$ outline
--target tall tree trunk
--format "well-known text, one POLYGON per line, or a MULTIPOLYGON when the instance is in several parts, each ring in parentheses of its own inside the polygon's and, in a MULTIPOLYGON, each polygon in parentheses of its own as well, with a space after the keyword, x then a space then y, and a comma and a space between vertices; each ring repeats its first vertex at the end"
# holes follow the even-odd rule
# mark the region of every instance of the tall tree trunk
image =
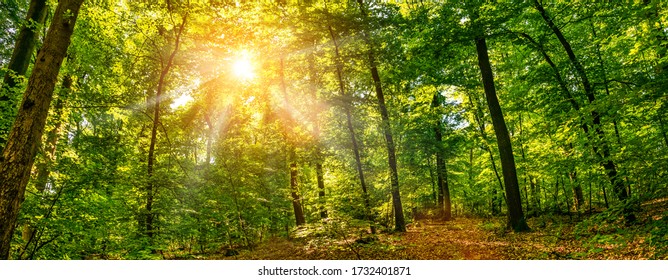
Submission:
MULTIPOLYGON (((601 53, 601 48, 597 40, 598 40, 595 27, 592 21, 590 21, 592 32, 593 37, 596 42, 595 46, 595 50, 597 57, 598 62, 600 69, 602 75, 605 92, 608 97, 611 95, 610 90, 609 81, 607 77, 607 72, 605 67, 605 63, 603 57, 601 53)), ((619 127, 616 118, 612 118, 613 125, 616 138, 617 142, 621 147, 622 143, 619 131, 619 127)))
POLYGON ((290 188, 292 200, 293 208, 295 214, 296 224, 298 226, 304 225, 306 223, 301 202, 301 200, 298 189, 297 176, 297 169, 296 158, 295 160, 296 155, 294 151, 291 152, 290 175, 290 188))
POLYGON ((318 109, 317 86, 317 74, 315 64, 315 56, 313 52, 308 55, 309 73, 309 89, 312 99, 315 102, 311 117, 314 123, 314 131, 313 133, 315 141, 315 160, 316 178, 318 190, 319 204, 320 215, 321 219, 326 219, 328 216, 325 206, 326 193, 325 190, 323 164, 323 155, 320 140, 320 124, 319 120, 320 110, 318 109))
POLYGON ((523 162, 525 167, 524 170, 525 174, 524 187, 526 211, 528 216, 531 216, 532 212, 533 206, 535 205, 531 205, 531 201, 529 198, 529 191, 527 188, 528 182, 532 182, 533 178, 530 174, 529 168, 529 164, 527 162, 526 155, 524 147, 523 134, 524 129, 523 128, 522 114, 520 112, 519 117, 519 136, 518 138, 520 142, 520 150, 523 162))
POLYGON ((579 213, 582 206, 584 202, 583 192, 580 183, 577 179, 577 172, 573 171, 571 171, 568 175, 572 186, 573 194, 573 198, 575 211, 579 213))
MULTIPOLYGON (((386 105, 384 94, 380 77, 377 67, 377 62, 373 51, 373 47, 365 31, 364 38, 370 49, 367 54, 369 66, 375 90, 382 121, 382 126, 383 132, 386 142, 386 146, 388 154, 388 160, 390 171, 391 190, 395 221, 395 230, 399 232, 405 232, 406 228, 400 194, 395 147, 391 130, 391 124, 388 111, 386 105)), ((367 9, 362 0, 357 0, 362 16, 366 19, 368 15, 367 9)))
MULTIPOLYGON (((482 110, 478 103, 474 103, 470 93, 468 95, 468 99, 472 107, 475 111, 474 115, 474 119, 478 126, 483 143, 483 149, 488 153, 490 160, 491 166, 497 180, 499 187, 499 189, 504 190, 504 186, 495 161, 494 154, 491 148, 488 144, 488 139, 487 135, 485 131, 485 124, 482 118, 482 110)), ((491 197, 491 211, 493 215, 498 215, 495 205, 498 199, 496 189, 490 189, 491 197)), ((472 164, 472 158, 471 161, 472 164)))
MULTIPOLYGON (((60 92, 53 107, 52 119, 54 127, 46 133, 46 140, 43 144, 43 157, 42 161, 35 164, 37 175, 34 184, 40 196, 46 199, 47 192, 52 193, 56 191, 53 184, 49 185, 49 179, 52 167, 56 160, 56 153, 57 143, 61 135, 65 117, 63 113, 63 108, 67 99, 72 86, 72 77, 68 75, 63 78, 60 92)), ((33 223, 24 223, 22 235, 22 239, 26 242, 19 254, 21 260, 31 244, 36 248, 43 231, 40 231, 33 223)), ((42 199, 38 202, 40 206, 44 205, 46 200, 42 199)), ((58 198, 63 189, 57 191, 58 198)), ((47 218, 50 214, 50 210, 47 214, 47 218)))
MULTIPOLYGON (((292 199, 293 209, 297 227, 306 224, 305 219, 301 202, 301 198, 299 194, 297 182, 297 162, 296 164, 297 157, 294 145, 287 134, 287 124, 284 130, 284 138, 287 144, 290 151, 289 154, 290 190, 292 199)), ((284 59, 280 58, 280 65, 279 72, 282 94, 283 92, 283 97, 287 102, 287 89, 285 80, 284 69, 284 59)))
MULTIPOLYGON (((434 129, 435 134, 437 178, 438 192, 438 205, 441 218, 447 221, 452 219, 452 208, 448 183, 442 135, 442 123, 440 114, 437 114, 437 120, 434 129)), ((433 97, 432 106, 435 109, 439 107, 441 103, 439 99, 440 94, 436 92, 433 97)))
MULTIPOLYGON (((372 234, 376 233, 375 223, 372 212, 371 204, 365 180, 362 163, 361 161, 360 150, 355 134, 349 102, 345 101, 343 105, 345 110, 347 127, 350 134, 353 151, 355 158, 358 175, 363 193, 363 198, 365 206, 366 217, 370 224, 370 229, 372 234)), ((337 75, 340 94, 344 101, 348 96, 345 90, 345 85, 343 81, 343 67, 338 44, 331 26, 329 26, 329 32, 335 47, 335 55, 337 75)))
POLYGON ((3 150, 0 159, 0 259, 8 259, 11 241, 17 218, 34 161, 43 132, 59 71, 68 48, 80 8, 84 0, 61 0, 57 6, 51 26, 46 36, 44 44, 39 53, 15 121, 10 131, 7 143, 3 150))
POLYGON ((18 89, 16 88, 20 79, 19 76, 25 76, 33 55, 39 34, 39 28, 44 24, 47 12, 47 0, 31 0, 29 8, 26 17, 26 21, 21 28, 18 34, 10 61, 7 65, 7 71, 4 76, 2 87, 0 90, 0 108, 3 112, 0 116, 0 150, 4 146, 7 141, 7 137, 12 124, 17 97, 15 93, 18 89))
POLYGON ((495 132, 502 165, 502 169, 504 180, 507 209, 508 207, 509 225, 515 232, 524 231, 529 229, 524 216, 521 204, 521 199, 514 158, 511 142, 499 102, 496 94, 491 65, 489 60, 486 42, 484 37, 479 37, 475 39, 479 65, 486 97, 495 132))
POLYGON ((431 194, 432 198, 436 201, 438 206, 438 201, 439 197, 437 189, 437 184, 435 176, 433 166, 432 168, 431 156, 430 156, 428 157, 427 158, 427 166, 429 171, 431 186, 431 194))
POLYGON ((174 59, 179 49, 181 36, 187 22, 187 15, 184 15, 175 39, 174 47, 166 61, 166 63, 162 57, 161 59, 163 67, 161 70, 154 101, 154 114, 147 163, 147 171, 148 183, 146 187, 146 198, 145 209, 146 213, 145 234, 151 239, 155 236, 154 228, 154 218, 153 208, 155 189, 156 188, 153 176, 154 172, 155 156, 155 149, 157 142, 157 131, 160 124, 160 106, 161 100, 167 81, 167 76, 173 64, 174 59))
POLYGON ((326 197, 324 181, 324 175, 323 166, 321 162, 318 162, 315 164, 318 189, 318 194, 320 202, 319 211, 320 209, 320 215, 321 219, 326 219, 328 216, 327 210, 325 208, 325 201, 326 197))
MULTIPOLYGON (((613 187, 613 189, 618 199, 623 202, 629 197, 626 184, 618 175, 617 166, 610 156, 610 149, 609 144, 606 139, 605 133, 601 126, 601 121, 599 111, 594 109, 591 113, 593 128, 599 144, 591 143, 595 152, 601 160, 601 164, 605 170, 608 177, 613 187)), ((576 56, 570 44, 566 39, 560 30, 552 20, 538 0, 534 0, 534 6, 541 16, 558 39, 567 54, 581 81, 585 94, 590 105, 594 103, 596 99, 593 88, 592 88, 584 68, 576 56)), ((635 217, 630 208, 624 208, 624 217, 627 223, 633 222, 635 217)))
POLYGON ((46 142, 44 144, 44 162, 37 164, 37 176, 35 181, 35 185, 39 193, 43 193, 46 189, 51 170, 55 160, 57 144, 59 137, 60 139, 62 127, 64 123, 63 108, 67 99, 72 86, 72 77, 68 75, 63 78, 61 94, 58 97, 55 103, 54 108, 53 117, 55 117, 54 126, 47 134, 46 142))

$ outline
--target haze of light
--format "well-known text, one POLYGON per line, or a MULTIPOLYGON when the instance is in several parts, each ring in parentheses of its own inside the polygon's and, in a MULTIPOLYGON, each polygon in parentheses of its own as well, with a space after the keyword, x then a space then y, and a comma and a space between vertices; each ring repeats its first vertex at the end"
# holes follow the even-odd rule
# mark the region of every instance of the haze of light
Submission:
POLYGON ((252 65, 249 59, 244 57, 240 58, 239 58, 234 62, 233 67, 233 73, 239 78, 245 80, 250 80, 254 78, 255 76, 254 70, 252 65))

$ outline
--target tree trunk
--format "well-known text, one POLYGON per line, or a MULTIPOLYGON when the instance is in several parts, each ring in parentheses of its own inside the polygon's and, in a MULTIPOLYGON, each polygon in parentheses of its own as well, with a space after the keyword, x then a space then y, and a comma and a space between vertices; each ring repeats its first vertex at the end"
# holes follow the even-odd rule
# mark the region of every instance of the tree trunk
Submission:
POLYGON ((15 93, 18 89, 16 88, 21 76, 25 76, 34 52, 39 33, 39 28, 44 24, 47 12, 47 0, 31 0, 29 8, 26 17, 26 22, 20 29, 13 51, 11 58, 7 66, 7 71, 4 76, 2 87, 0 90, 0 107, 4 113, 0 115, 0 150, 5 145, 9 131, 11 127, 16 107, 17 94, 15 93))
MULTIPOLYGON (((364 175, 363 168, 361 161, 360 151, 355 134, 352 118, 352 114, 350 110, 350 104, 346 101, 343 105, 345 109, 347 127, 350 134, 353 151, 355 157, 356 165, 361 187, 363 192, 363 198, 365 206, 366 217, 370 224, 370 229, 372 234, 376 234, 375 222, 373 217, 372 210, 364 175)), ((335 55, 337 74, 339 89, 341 97, 345 99, 347 96, 343 79, 343 68, 338 46, 334 33, 330 25, 329 27, 329 31, 335 47, 335 55)))
POLYGON ((292 199, 293 209, 295 214, 296 224, 298 226, 304 225, 306 223, 301 203, 301 199, 298 192, 297 177, 297 165, 294 159, 294 152, 292 152, 293 159, 290 164, 290 187, 292 199))
POLYGON ((529 191, 527 188, 527 183, 532 181, 532 177, 529 171, 529 166, 527 162, 526 155, 524 147, 523 134, 523 128, 522 115, 520 112, 519 117, 519 136, 518 138, 520 142, 520 150, 523 162, 525 167, 524 170, 525 176, 524 183, 525 205, 526 212, 529 217, 534 211, 531 210, 534 208, 531 204, 531 200, 529 198, 529 191))
POLYGON ((37 59, 15 121, 10 131, 7 143, 3 150, 0 159, 0 259, 7 259, 9 255, 10 245, 17 218, 34 161, 43 132, 59 71, 69 45, 81 4, 85 0, 61 0, 56 9, 52 23, 43 46, 37 55, 37 59))
POLYGON ((496 178, 500 189, 503 191, 504 187, 501 176, 499 175, 491 147, 489 147, 488 142, 487 134, 485 132, 485 124, 482 119, 482 110, 476 101, 475 105, 470 93, 468 95, 468 99, 470 103, 472 108, 476 111, 473 115, 479 129, 483 143, 483 149, 488 152, 490 158, 491 166, 496 178))
POLYGON ((154 114, 147 163, 147 171, 148 183, 146 189, 146 202, 145 206, 146 216, 146 221, 145 226, 146 234, 151 240, 154 236, 154 218, 153 207, 155 188, 155 184, 153 176, 154 172, 155 156, 155 149, 157 142, 157 131, 160 124, 160 104, 163 92, 167 82, 167 77, 172 66, 175 56, 179 49, 180 40, 187 21, 187 16, 184 16, 175 39, 174 48, 167 59, 166 63, 163 63, 164 66, 161 71, 154 101, 154 114))
MULTIPOLYGON (((610 92, 609 81, 607 77, 607 72, 605 67, 605 63, 603 57, 601 53, 601 48, 598 42, 595 45, 595 50, 597 57, 598 62, 602 75, 605 92, 608 97, 612 94, 610 92)), ((613 125, 616 138, 617 142, 621 147, 622 144, 621 138, 620 136, 618 123, 616 118, 612 118, 613 125)), ((592 30, 592 33, 594 40, 598 40, 594 24, 590 21, 591 26, 592 30)))
MULTIPOLYGON (((478 126, 482 140, 483 144, 483 149, 488 153, 490 160, 491 166, 497 180, 498 184, 500 190, 505 190, 504 185, 501 176, 498 171, 493 152, 491 148, 488 144, 488 139, 487 135, 485 131, 485 124, 482 118, 483 115, 481 107, 478 103, 474 103, 470 93, 468 94, 468 98, 472 108, 475 109, 474 118, 478 126)), ((501 212, 496 207, 497 202, 501 206, 497 193, 497 189, 492 188, 489 192, 491 197, 490 201, 491 213, 493 215, 497 215, 501 212)), ((505 199, 505 195, 503 198, 505 199)))
POLYGON ((325 208, 325 201, 326 197, 324 181, 324 175, 322 163, 318 162, 315 166, 316 170, 317 183, 319 192, 318 193, 320 201, 320 217, 325 220, 328 216, 327 210, 325 208))
POLYGON ((63 108, 67 99, 72 86, 72 77, 68 75, 63 78, 61 94, 60 94, 55 102, 53 116, 56 117, 53 129, 48 132, 47 135, 46 141, 43 146, 44 152, 44 162, 37 164, 37 176, 35 181, 35 185, 39 193, 42 194, 47 189, 48 181, 53 163, 54 165, 58 139, 60 139, 62 127, 64 123, 63 108))
MULTIPOLYGON (((617 166, 610 157, 610 148, 601 125, 601 121, 599 111, 594 109, 591 114, 594 132, 600 144, 592 143, 592 147, 601 160, 601 164, 605 170, 608 177, 613 187, 613 189, 618 199, 623 203, 629 196, 626 184, 618 175, 617 166)), ((560 30, 554 23, 538 0, 534 0, 534 6, 558 39, 562 46, 566 52, 580 79, 588 101, 590 105, 594 103, 596 98, 584 68, 574 53, 573 49, 560 30)), ((627 223, 633 222, 635 217, 630 208, 624 208, 624 217, 627 223)))
MULTIPOLYGON (((438 192, 438 205, 441 218, 447 221, 452 219, 452 209, 447 176, 442 135, 442 123, 440 119, 440 114, 437 114, 437 120, 434 129, 435 134, 437 178, 438 192)), ((437 109, 440 105, 440 95, 437 91, 433 96, 432 108, 437 109)))
POLYGON ((514 158, 511 142, 499 102, 496 94, 492 70, 488 55, 486 42, 484 37, 478 37, 475 41, 482 78, 486 97, 496 136, 501 162, 505 188, 506 202, 509 214, 509 225, 515 232, 524 231, 529 229, 524 216, 521 204, 521 199, 514 158))
POLYGON ((569 179, 573 188, 574 202, 575 209, 578 213, 579 212, 584 203, 584 200, 582 188, 579 181, 577 179, 577 172, 573 169, 569 174, 569 179))
POLYGON ((319 204, 320 215, 321 219, 326 219, 328 216, 325 206, 326 196, 324 180, 324 174, 322 162, 323 162, 323 155, 320 142, 320 127, 319 116, 320 110, 318 109, 317 98, 317 85, 316 76, 317 74, 315 64, 315 57, 312 51, 308 56, 309 72, 309 90, 315 104, 314 104, 311 118, 314 123, 314 131, 313 133, 316 147, 315 150, 315 159, 316 179, 318 188, 319 204))
POLYGON ((437 185, 436 179, 434 173, 433 166, 432 168, 431 156, 430 156, 428 157, 427 158, 427 164, 429 171, 431 186, 431 195, 434 200, 438 203, 439 196, 438 193, 436 185, 437 185))
POLYGON ((383 133, 385 137, 388 155, 388 161, 390 169, 390 175, 392 199, 395 213, 395 230, 401 232, 406 231, 403 210, 400 196, 398 174, 395 147, 392 135, 390 121, 382 88, 379 74, 376 66, 375 65, 375 57, 369 52, 369 57, 372 77, 373 79, 382 120, 383 133))
MULTIPOLYGON (((395 230, 399 232, 405 232, 406 228, 400 194, 397 166, 395 147, 391 130, 391 124, 386 104, 376 60, 371 43, 365 31, 363 36, 367 44, 370 48, 368 52, 368 61, 371 74, 373 81, 376 94, 378 101, 379 110, 381 115, 383 132, 386 142, 386 146, 388 154, 388 160, 390 171, 391 190, 395 219, 395 230)), ((368 15, 367 9, 362 0, 357 0, 362 16, 366 19, 368 15)))
MULTIPOLYGON (((296 224, 298 226, 305 224, 305 219, 301 202, 301 198, 298 191, 297 180, 297 166, 296 162, 297 158, 294 145, 287 134, 287 126, 284 131, 284 138, 290 150, 289 160, 290 184, 290 190, 291 194, 294 213, 295 214, 296 224)), ((287 102, 287 89, 285 81, 284 68, 284 59, 280 58, 280 65, 279 72, 282 94, 283 92, 283 97, 287 102)))

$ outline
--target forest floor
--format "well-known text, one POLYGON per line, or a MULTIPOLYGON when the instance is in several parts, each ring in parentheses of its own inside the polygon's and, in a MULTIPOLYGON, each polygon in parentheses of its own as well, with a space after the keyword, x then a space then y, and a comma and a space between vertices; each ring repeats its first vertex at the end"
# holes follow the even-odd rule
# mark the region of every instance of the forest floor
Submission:
POLYGON ((311 227, 293 233, 293 238, 272 238, 249 249, 232 250, 235 255, 225 256, 229 249, 216 254, 194 257, 200 259, 292 260, 328 260, 357 259, 368 260, 387 259, 420 260, 540 259, 668 259, 668 226, 668 199, 644 205, 638 216, 639 222, 631 226, 624 226, 620 219, 610 218, 615 215, 603 213, 587 217, 568 215, 546 215, 528 219, 531 232, 517 233, 506 230, 504 217, 481 218, 475 217, 458 217, 451 221, 444 221, 429 219, 413 221, 404 233, 390 232, 377 233, 374 238, 359 227, 345 227, 330 221, 330 226, 311 227))
POLYGON ((529 224, 537 228, 543 228, 526 233, 514 233, 505 230, 501 219, 459 218, 448 222, 428 220, 414 222, 405 233, 382 233, 376 235, 377 239, 367 244, 360 243, 361 238, 357 236, 335 239, 311 237, 291 239, 275 238, 261 244, 251 250, 240 250, 236 256, 212 255, 207 258, 220 259, 284 260, 302 259, 313 260, 360 259, 366 260, 385 259, 430 260, 455 260, 460 259, 471 260, 490 259, 494 260, 513 259, 655 259, 654 247, 646 245, 646 237, 634 234, 627 236, 622 233, 598 234, 587 237, 576 237, 573 233, 573 225, 559 226, 548 230, 546 226, 542 226, 543 221, 529 224))

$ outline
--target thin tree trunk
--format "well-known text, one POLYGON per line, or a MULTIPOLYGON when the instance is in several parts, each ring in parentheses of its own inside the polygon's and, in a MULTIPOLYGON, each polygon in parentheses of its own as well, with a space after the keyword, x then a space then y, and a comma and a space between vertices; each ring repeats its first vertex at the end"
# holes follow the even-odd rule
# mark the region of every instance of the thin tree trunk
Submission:
POLYGON ((474 151, 473 144, 470 149, 469 158, 469 162, 468 179, 469 187, 472 188, 474 187, 473 172, 473 155, 474 151))
POLYGON ((432 189, 431 190, 431 194, 432 198, 436 201, 438 206, 438 201, 439 195, 438 195, 436 179, 434 173, 434 169, 433 171, 431 160, 431 156, 427 157, 427 164, 429 171, 431 185, 432 189))
POLYGON ((558 199, 559 189, 559 178, 556 178, 555 181, 555 188, 554 199, 554 203, 553 207, 554 207, 553 211, 556 213, 559 213, 560 211, 560 207, 558 199))
POLYGON ((658 117, 660 128, 660 132, 664 140, 664 144, 668 147, 668 135, 666 132, 666 126, 662 116, 660 114, 658 117))
POLYGON ((578 213, 584 203, 584 200, 582 188, 579 181, 577 179, 577 172, 573 169, 569 174, 569 178, 572 186, 573 186, 574 203, 575 209, 578 213))
POLYGON ((317 183, 319 192, 318 193, 320 201, 320 217, 325 220, 328 216, 327 210, 325 208, 325 202, 326 196, 324 182, 324 173, 322 163, 318 162, 315 166, 316 170, 317 183))
MULTIPOLYGON (((599 144, 592 143, 592 147, 601 160, 601 164, 604 168, 611 183, 614 191, 618 199, 623 203, 629 196, 626 184, 618 175, 617 166, 610 156, 610 148, 601 125, 600 113, 596 110, 592 110, 591 115, 593 124, 593 128, 599 144)), ((583 86, 589 104, 593 104, 596 98, 584 68, 574 53, 573 49, 560 30, 554 23, 538 0, 534 0, 534 6, 558 39, 567 54, 579 77, 583 86)), ((624 208, 624 217, 627 223, 633 222, 635 217, 630 208, 624 208)))
MULTIPOLYGON (((40 196, 46 196, 46 192, 53 193, 55 190, 53 184, 49 184, 49 179, 52 167, 56 160, 56 152, 58 140, 61 136, 62 128, 65 118, 63 112, 63 108, 65 104, 72 86, 72 77, 68 75, 63 78, 60 93, 55 102, 54 109, 52 114, 53 118, 54 126, 46 135, 46 140, 43 146, 43 161, 36 164, 37 175, 34 184, 40 196)), ((23 230, 23 239, 26 243, 18 258, 22 260, 22 257, 33 240, 38 230, 33 224, 25 223, 23 230)), ((58 197, 59 197, 61 190, 58 190, 58 197)), ((40 206, 44 201, 40 200, 40 206)), ((41 237, 42 232, 38 233, 41 237)), ((37 242, 40 240, 37 237, 37 242)))
POLYGON ((530 183, 532 191, 532 196, 535 204, 533 208, 535 212, 535 216, 538 216, 541 211, 542 211, 541 206, 540 199, 541 201, 540 194, 540 190, 538 184, 536 184, 536 180, 534 179, 529 181, 531 182, 530 183))
POLYGON ((39 35, 39 29, 45 22, 47 11, 47 0, 31 0, 29 8, 26 17, 26 22, 21 28, 18 34, 10 61, 7 65, 7 71, 4 76, 2 87, 0 90, 0 110, 12 113, 8 115, 4 114, 0 114, 0 150, 5 145, 9 131, 11 127, 16 106, 17 94, 17 87, 20 80, 20 76, 25 76, 31 61, 39 35))
POLYGON ((207 134, 206 148, 205 161, 205 165, 208 166, 211 164, 212 154, 212 149, 214 134, 214 126, 211 120, 211 118, 209 112, 204 112, 205 121, 207 124, 208 129, 207 134))
MULTIPOLYGON (((363 193, 363 197, 366 213, 366 217, 370 224, 370 229, 372 234, 376 234, 376 230, 370 200, 368 193, 361 161, 360 151, 355 134, 349 102, 345 102, 343 105, 345 109, 347 127, 351 137, 351 140, 356 163, 356 167, 363 193)), ((331 26, 329 26, 329 31, 335 47, 335 54, 337 74, 339 89, 341 97, 345 100, 347 96, 343 79, 343 68, 340 54, 338 44, 331 26)))
POLYGON ((606 190, 605 185, 601 185, 602 190, 603 194, 604 201, 606 209, 607 208, 609 208, 609 204, 606 190))
POLYGON ((187 20, 187 15, 184 15, 177 34, 176 35, 174 47, 164 66, 161 70, 154 102, 154 114, 147 163, 147 171, 148 183, 146 189, 146 201, 145 208, 146 214, 145 233, 151 240, 154 236, 154 217, 153 208, 155 189, 155 184, 153 176, 154 172, 155 156, 155 149, 157 142, 157 131, 160 124, 160 105, 163 92, 167 82, 167 77, 172 66, 175 56, 179 49, 181 36, 185 27, 187 20))
MULTIPOLYGON (((494 158, 494 152, 492 152, 492 148, 488 145, 487 133, 485 133, 485 125, 482 119, 482 110, 478 104, 478 101, 474 104, 470 94, 468 94, 469 102, 476 112, 472 115, 478 125, 478 129, 480 130, 480 135, 482 138, 483 144, 483 148, 489 156, 489 160, 492 165, 492 171, 494 171, 494 176, 499 184, 499 189, 502 190, 504 189, 503 185, 503 181, 499 172, 498 168, 496 168, 496 161, 494 158)), ((496 196, 496 189, 492 189, 492 215, 498 214, 494 206, 498 198, 496 196)), ((471 159, 471 163, 473 163, 473 159, 471 159)), ((473 150, 470 151, 473 152, 473 150)))
MULTIPOLYGON (((607 72, 605 66, 604 60, 600 50, 601 48, 598 41, 596 41, 595 48, 596 53, 600 69, 603 77, 603 81, 605 92, 608 97, 611 95, 609 85, 609 81, 607 77, 607 72)), ((617 142, 621 147, 622 143, 616 118, 612 118, 613 125, 615 134, 617 142)), ((597 40, 597 37, 596 30, 594 24, 590 21, 591 26, 592 30, 593 39, 597 40)))
POLYGON ((323 161, 323 155, 320 143, 320 132, 319 111, 317 101, 317 85, 316 76, 317 74, 315 64, 315 57, 312 51, 308 56, 309 72, 309 90, 313 99, 316 103, 314 107, 312 118, 314 123, 314 136, 316 148, 315 149, 315 159, 316 179, 318 188, 319 204, 320 215, 321 219, 326 219, 328 216, 327 211, 325 208, 325 204, 326 196, 324 180, 323 161))
MULTIPOLYGON (((290 151, 289 159, 290 191, 292 199, 293 209, 295 217, 296 226, 300 226, 306 223, 299 193, 298 189, 297 174, 297 162, 296 164, 297 157, 294 145, 287 134, 287 129, 286 127, 284 137, 290 151)), ((283 92, 283 98, 287 101, 287 89, 285 80, 284 69, 284 59, 280 58, 280 65, 279 72, 282 94, 283 92)))
POLYGON ((0 259, 5 259, 9 257, 10 244, 18 215, 33 164, 44 129, 58 74, 70 42, 80 7, 84 0, 61 0, 57 6, 51 26, 46 36, 44 44, 39 53, 15 121, 10 131, 8 140, 0 158, 0 259))
POLYGON ((514 158, 511 142, 499 102, 496 94, 492 70, 488 55, 486 42, 484 37, 477 37, 475 41, 480 69, 488 105, 492 119, 494 128, 497 138, 497 142, 499 150, 504 180, 505 190, 509 219, 509 225, 515 232, 524 231, 529 229, 524 216, 521 204, 521 199, 514 158))
POLYGON ((569 216, 570 216, 571 211, 571 207, 570 200, 568 196, 568 192, 566 188, 566 184, 564 179, 562 179, 562 187, 564 194, 565 201, 567 208, 566 206, 566 211, 569 216))
POLYGON ((39 193, 43 193, 46 189, 53 163, 54 165, 58 139, 60 138, 64 121, 63 112, 63 108, 68 97, 69 92, 72 87, 72 77, 68 75, 63 78, 61 93, 55 103, 53 117, 55 117, 54 126, 47 134, 47 138, 44 144, 44 162, 37 164, 37 176, 35 181, 35 185, 39 193))
MULTIPOLYGON (((436 162, 438 193, 438 205, 441 218, 447 221, 452 219, 452 209, 448 183, 447 178, 446 166, 442 136, 442 123, 440 119, 440 115, 439 113, 434 129, 435 134, 436 156, 436 162)), ((437 91, 434 95, 432 103, 432 108, 436 109, 436 108, 440 107, 439 95, 440 95, 437 91)))
POLYGON ((525 178, 524 187, 526 211, 529 216, 533 207, 530 206, 531 202, 529 198, 529 191, 527 188, 527 181, 532 182, 532 178, 529 172, 529 166, 527 162, 526 155, 524 147, 523 134, 523 128, 522 115, 520 112, 519 117, 519 129, 520 129, 518 138, 520 142, 520 149, 522 157, 523 162, 525 167, 525 178))
POLYGON ((293 150, 291 158, 292 158, 290 165, 290 188, 292 200, 293 208, 295 214, 296 224, 298 226, 304 225, 306 223, 301 203, 301 199, 298 192, 297 175, 297 165, 294 159, 296 156, 293 150))
MULTIPOLYGON (((392 199, 395 217, 395 230, 399 232, 405 232, 406 230, 405 222, 400 194, 395 146, 391 129, 391 124, 388 111, 386 105, 384 94, 379 73, 377 68, 377 64, 372 45, 368 38, 368 34, 364 33, 364 38, 370 49, 367 54, 369 66, 374 85, 375 90, 382 121, 382 126, 383 132, 386 142, 390 172, 391 189, 392 199)), ((367 9, 362 0, 357 0, 362 16, 366 19, 368 15, 367 9)))

